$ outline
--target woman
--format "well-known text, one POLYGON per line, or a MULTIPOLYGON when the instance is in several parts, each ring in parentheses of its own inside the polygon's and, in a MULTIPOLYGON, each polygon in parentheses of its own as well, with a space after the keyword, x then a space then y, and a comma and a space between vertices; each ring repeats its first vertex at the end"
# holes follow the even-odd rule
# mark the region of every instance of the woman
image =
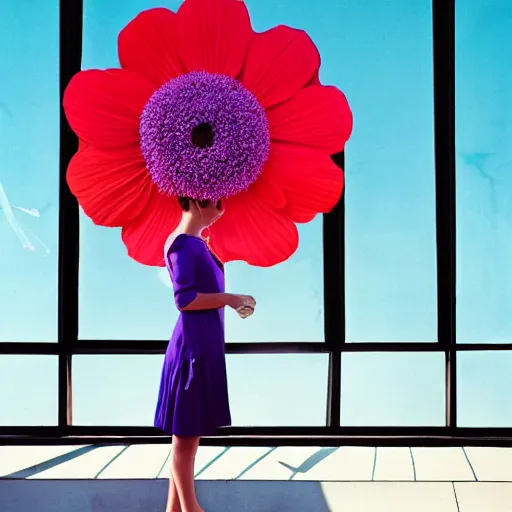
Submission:
POLYGON ((251 296, 224 293, 224 266, 209 249, 201 234, 205 228, 214 223, 223 213, 221 202, 199 201, 181 197, 179 201, 183 212, 181 223, 169 238, 165 246, 165 261, 173 283, 175 302, 180 314, 166 352, 154 425, 172 437, 171 472, 167 512, 203 512, 197 500, 194 485, 194 462, 201 435, 214 435, 218 428, 231 424, 227 384, 224 339, 224 306, 231 306, 244 318, 254 311, 255 301, 251 296))

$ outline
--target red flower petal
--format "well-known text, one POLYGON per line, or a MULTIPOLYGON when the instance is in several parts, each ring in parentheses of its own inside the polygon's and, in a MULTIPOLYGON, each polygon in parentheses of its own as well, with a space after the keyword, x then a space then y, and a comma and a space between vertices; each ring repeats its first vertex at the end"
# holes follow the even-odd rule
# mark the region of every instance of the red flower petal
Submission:
POLYGON ((343 93, 334 87, 328 86, 311 85, 300 91, 290 100, 268 110, 267 114, 270 127, 272 141, 287 142, 318 148, 333 154, 342 151, 352 131, 352 114, 347 101, 343 93))
POLYGON ((164 245, 168 237, 177 227, 181 219, 182 213, 176 198, 172 198, 159 193, 156 189, 146 209, 134 222, 124 227, 122 231, 122 238, 124 243, 127 248, 129 256, 141 264, 152 266, 164 266, 164 245))
POLYGON ((186 71, 203 70, 213 73, 221 73, 235 78, 241 70, 250 40, 253 34, 247 9, 243 1, 237 0, 185 0, 177 12, 178 27, 177 32, 177 38, 180 57, 186 71))
POLYGON ((104 71, 96 70, 83 71, 74 76, 66 89, 63 102, 65 113, 72 128, 83 142, 103 148, 116 148, 134 146, 139 144, 139 117, 146 103, 154 91, 154 86, 138 74, 128 70, 113 69, 104 71))
POLYGON ((286 204, 286 198, 281 188, 272 181, 268 172, 264 170, 262 174, 249 190, 250 192, 255 194, 274 209, 278 210, 284 208, 286 204))
POLYGON ((139 73, 158 87, 183 73, 176 49, 175 37, 176 27, 176 15, 167 8, 154 8, 142 12, 133 19, 120 33, 118 39, 118 47, 119 59, 122 67, 139 73))
POLYGON ((286 198, 286 205, 283 212, 296 222, 309 222, 319 213, 328 213, 337 203, 342 193, 344 182, 344 177, 343 173, 330 157, 321 151, 302 146, 273 143, 264 172, 282 192, 286 198))
POLYGON ((318 71, 320 64, 320 56, 316 47, 313 42, 305 32, 284 26, 278 26, 265 32, 255 35, 251 41, 240 79, 248 89, 252 91, 258 99, 263 107, 268 108, 278 104, 290 98, 301 89, 310 83, 318 71))
POLYGON ((298 234, 296 226, 291 220, 274 210, 258 197, 247 191, 227 200, 225 214, 210 228, 212 249, 223 262, 242 260, 254 266, 268 267, 279 263, 290 257, 296 250, 298 246, 298 234))
POLYGON ((311 81, 308 85, 322 85, 319 76, 319 69, 314 75, 311 81))
POLYGON ((130 222, 140 214, 146 207, 152 196, 152 192, 155 187, 146 168, 142 155, 137 148, 118 151, 111 151, 101 150, 90 146, 75 154, 70 163, 67 174, 67 182, 72 192, 77 198, 85 213, 98 225, 113 227, 123 226, 130 222))
POLYGON ((297 223, 308 223, 312 221, 318 214, 318 212, 312 212, 314 211, 304 209, 300 204, 295 206, 291 205, 287 205, 287 207, 283 210, 283 214, 287 215, 292 220, 297 223))

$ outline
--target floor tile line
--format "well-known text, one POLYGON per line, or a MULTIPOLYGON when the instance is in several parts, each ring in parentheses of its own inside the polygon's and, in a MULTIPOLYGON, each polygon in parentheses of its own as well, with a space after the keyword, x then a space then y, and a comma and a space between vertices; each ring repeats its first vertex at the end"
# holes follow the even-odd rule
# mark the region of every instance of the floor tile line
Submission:
POLYGON ((126 445, 123 449, 110 460, 107 463, 94 477, 93 479, 98 479, 103 472, 116 460, 130 447, 130 445, 126 445))
POLYGON ((457 509, 458 512, 460 512, 460 508, 459 504, 456 490, 454 481, 453 483, 452 481, 452 486, 456 503, 457 509))
POLYGON ((464 446, 463 448, 462 446, 462 450, 468 463, 471 470, 473 474, 475 481, 479 481, 475 471, 467 453, 464 446))
POLYGON ((194 478, 197 478, 209 468, 224 455, 229 451, 231 447, 227 446, 229 447, 224 447, 224 449, 216 456, 205 465, 199 472, 195 474, 194 478))
POLYGON ((374 450, 374 458, 372 472, 371 481, 375 481, 375 476, 377 460, 377 453, 378 447, 375 447, 374 450))
POLYGON ((235 480, 239 479, 245 474, 258 464, 260 462, 270 455, 273 452, 278 448, 276 447, 272 447, 266 452, 261 456, 256 459, 246 468, 237 476, 236 475, 235 480))
POLYGON ((173 447, 169 447, 169 451, 160 469, 157 473, 157 474, 156 478, 158 479, 166 466, 169 460, 172 448, 173 447))
POLYGON ((410 455, 412 463, 413 473, 413 479, 416 483, 417 479, 417 475, 416 470, 415 461, 412 449, 412 447, 409 447, 410 455))

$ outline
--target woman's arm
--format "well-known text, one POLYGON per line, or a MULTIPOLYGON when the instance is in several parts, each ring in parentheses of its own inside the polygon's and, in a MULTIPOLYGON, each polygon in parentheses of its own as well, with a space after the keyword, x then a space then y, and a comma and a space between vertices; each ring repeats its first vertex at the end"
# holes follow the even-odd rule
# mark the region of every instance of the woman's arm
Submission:
POLYGON ((201 293, 197 291, 196 282, 196 273, 197 267, 200 263, 198 256, 199 251, 205 250, 203 242, 190 238, 178 236, 170 246, 168 260, 173 273, 173 284, 175 301, 177 308, 181 311, 192 311, 218 309, 227 306, 237 309, 242 306, 248 306, 254 308, 255 302, 252 297, 242 295, 226 293, 201 293))
POLYGON ((180 311, 187 311, 217 309, 233 304, 235 297, 233 294, 225 293, 197 293, 194 299, 189 304, 184 307, 180 308, 180 311))
POLYGON ((252 296, 228 293, 196 293, 195 298, 190 301, 187 305, 180 307, 180 311, 185 311, 217 309, 228 306, 238 311, 239 308, 250 308, 253 312, 254 310, 256 302, 252 296))

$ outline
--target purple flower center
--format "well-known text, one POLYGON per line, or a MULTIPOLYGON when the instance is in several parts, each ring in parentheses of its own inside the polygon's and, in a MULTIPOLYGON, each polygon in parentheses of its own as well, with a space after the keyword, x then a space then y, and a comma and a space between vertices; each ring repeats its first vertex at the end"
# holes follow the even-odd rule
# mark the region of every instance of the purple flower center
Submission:
POLYGON ((202 72, 191 72, 167 82, 154 93, 144 108, 140 120, 140 146, 149 171, 159 190, 166 194, 213 200, 232 196, 248 188, 258 177, 268 157, 270 144, 270 138, 266 114, 254 95, 244 88, 240 82, 227 76, 202 72))

